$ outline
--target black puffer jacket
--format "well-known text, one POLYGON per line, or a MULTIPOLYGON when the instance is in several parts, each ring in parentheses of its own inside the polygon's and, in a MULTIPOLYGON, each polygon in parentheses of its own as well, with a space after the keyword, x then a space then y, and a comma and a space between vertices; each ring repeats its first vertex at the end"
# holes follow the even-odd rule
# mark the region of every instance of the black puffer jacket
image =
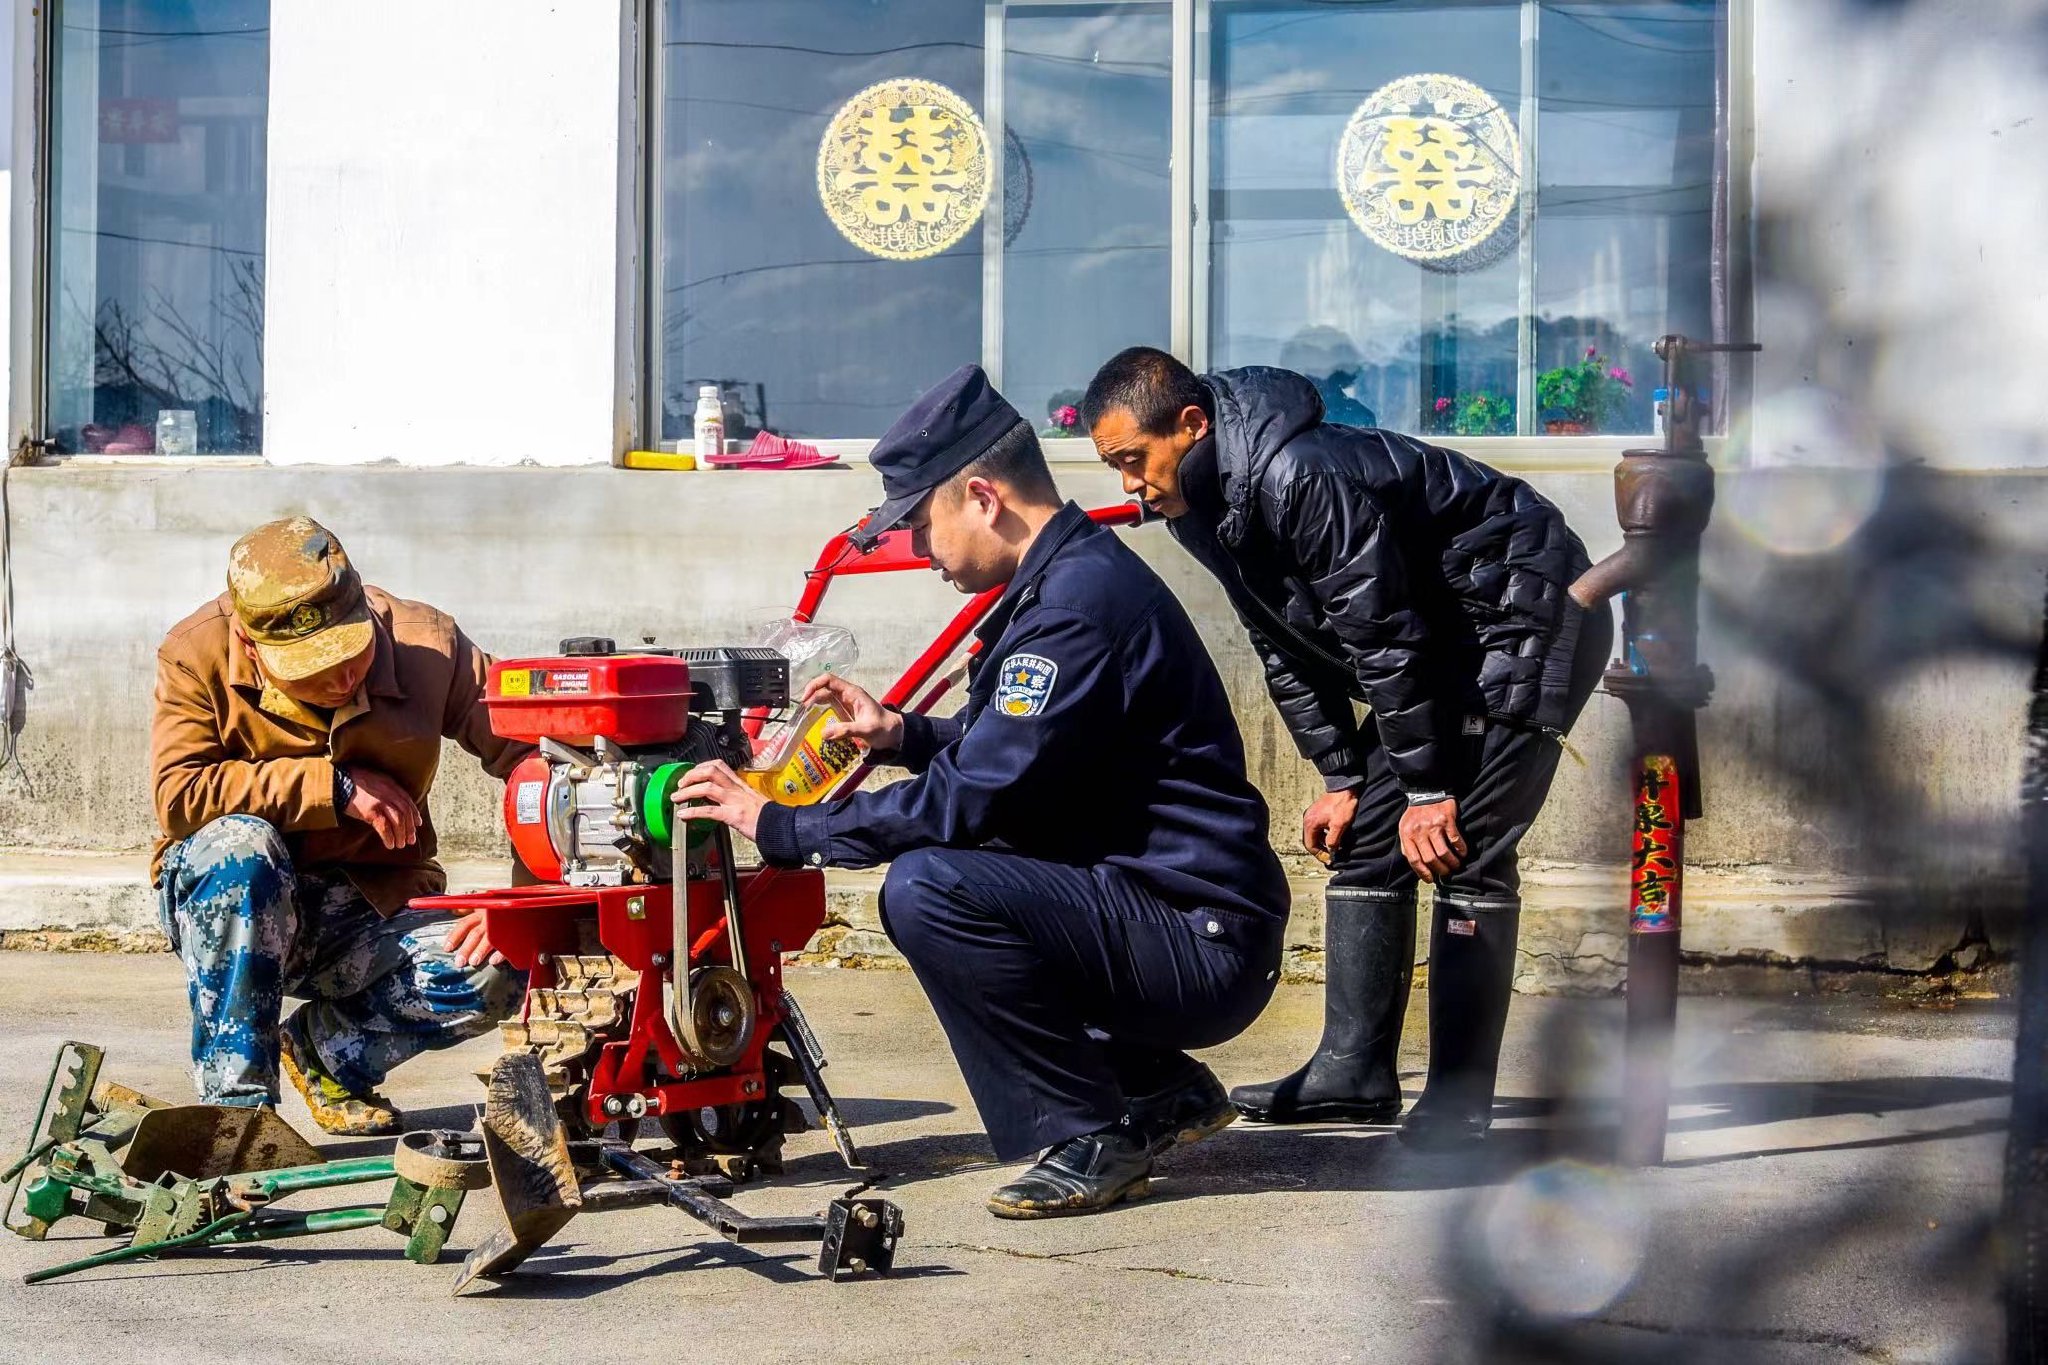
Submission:
POLYGON ((1214 436, 1189 453, 1180 475, 1191 513, 1172 522, 1172 534, 1221 579, 1263 660, 1270 692, 1299 748, 1335 789, 1362 778, 1364 757, 1351 700, 1367 702, 1395 777, 1415 797, 1448 792, 1442 741, 1472 715, 1555 730, 1565 723, 1570 664, 1582 617, 1565 592, 1590 560, 1558 509, 1527 485, 1465 456, 1390 431, 1325 424, 1321 400, 1309 380, 1286 370, 1253 366, 1203 377, 1215 403, 1214 436))

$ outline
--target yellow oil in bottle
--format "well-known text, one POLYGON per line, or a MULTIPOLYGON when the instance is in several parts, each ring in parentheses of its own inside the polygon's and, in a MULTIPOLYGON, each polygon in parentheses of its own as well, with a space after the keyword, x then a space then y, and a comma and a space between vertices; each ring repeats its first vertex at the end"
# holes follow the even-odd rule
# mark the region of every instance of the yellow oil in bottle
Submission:
POLYGON ((809 805, 821 799, 862 757, 860 745, 849 739, 825 740, 823 730, 833 721, 846 719, 837 707, 828 702, 814 702, 793 717, 740 774, 743 781, 769 799, 785 805, 809 805))

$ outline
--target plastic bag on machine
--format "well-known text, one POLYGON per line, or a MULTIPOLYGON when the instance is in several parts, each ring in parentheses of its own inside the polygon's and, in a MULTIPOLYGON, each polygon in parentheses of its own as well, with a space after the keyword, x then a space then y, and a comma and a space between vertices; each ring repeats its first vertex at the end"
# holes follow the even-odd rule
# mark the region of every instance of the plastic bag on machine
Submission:
POLYGON ((860 650, 853 632, 845 627, 796 622, 784 615, 757 622, 753 634, 753 643, 778 650, 790 661, 789 681, 792 698, 797 696, 811 679, 826 672, 843 673, 860 658, 860 650))
MULTIPOLYGON (((807 804, 822 797, 859 758, 861 750, 851 741, 824 741, 821 729, 831 720, 845 718, 835 705, 821 701, 796 709, 794 713, 765 729, 756 741, 754 757, 743 772, 743 779, 772 799, 792 804, 807 804)), ((792 702, 810 680, 826 672, 841 673, 859 659, 859 648, 853 633, 844 627, 802 623, 780 616, 759 622, 754 631, 753 642, 779 651, 790 661, 789 683, 792 702)))

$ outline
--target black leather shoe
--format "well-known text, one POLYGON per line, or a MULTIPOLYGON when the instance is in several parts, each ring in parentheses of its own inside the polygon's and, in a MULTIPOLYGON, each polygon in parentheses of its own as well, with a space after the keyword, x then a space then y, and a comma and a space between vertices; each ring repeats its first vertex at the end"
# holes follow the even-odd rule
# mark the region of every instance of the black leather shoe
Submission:
POLYGON ((1026 1219, 1079 1215, 1100 1211, 1124 1200, 1142 1197, 1150 1193, 1151 1157, 1142 1139, 1121 1126, 1069 1139, 1050 1148, 1039 1162, 1014 1181, 994 1192, 987 1203, 992 1214, 1003 1219, 1026 1219))
POLYGON ((1217 1132, 1235 1121, 1239 1115, 1213 1071, 1197 1062, 1195 1071, 1186 1081, 1152 1094, 1130 1099, 1130 1127, 1154 1157, 1174 1147, 1191 1144, 1217 1132))

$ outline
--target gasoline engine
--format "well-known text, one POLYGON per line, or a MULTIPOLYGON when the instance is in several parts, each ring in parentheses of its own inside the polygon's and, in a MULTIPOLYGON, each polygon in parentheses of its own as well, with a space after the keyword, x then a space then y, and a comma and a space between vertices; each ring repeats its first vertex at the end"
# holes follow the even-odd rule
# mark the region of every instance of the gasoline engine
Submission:
POLYGON ((611 640, 585 636, 564 641, 559 656, 501 661, 491 668, 485 696, 495 733, 538 746, 508 778, 503 815, 514 851, 531 884, 415 902, 428 908, 482 909, 492 945, 530 978, 522 1018, 501 1025, 506 1048, 534 1053, 569 1134, 588 1138, 619 1122, 630 1135, 646 1117, 656 1119, 686 1164, 737 1179, 778 1170, 783 1134, 804 1128, 803 1112, 779 1090, 801 1081, 850 1166, 859 1161, 822 1082, 823 1053, 781 977, 782 954, 802 948, 824 922, 822 873, 739 866, 725 826, 675 820, 671 796, 693 764, 721 758, 741 768, 753 751, 743 719, 789 706, 789 662, 772 648, 617 649, 611 640))

